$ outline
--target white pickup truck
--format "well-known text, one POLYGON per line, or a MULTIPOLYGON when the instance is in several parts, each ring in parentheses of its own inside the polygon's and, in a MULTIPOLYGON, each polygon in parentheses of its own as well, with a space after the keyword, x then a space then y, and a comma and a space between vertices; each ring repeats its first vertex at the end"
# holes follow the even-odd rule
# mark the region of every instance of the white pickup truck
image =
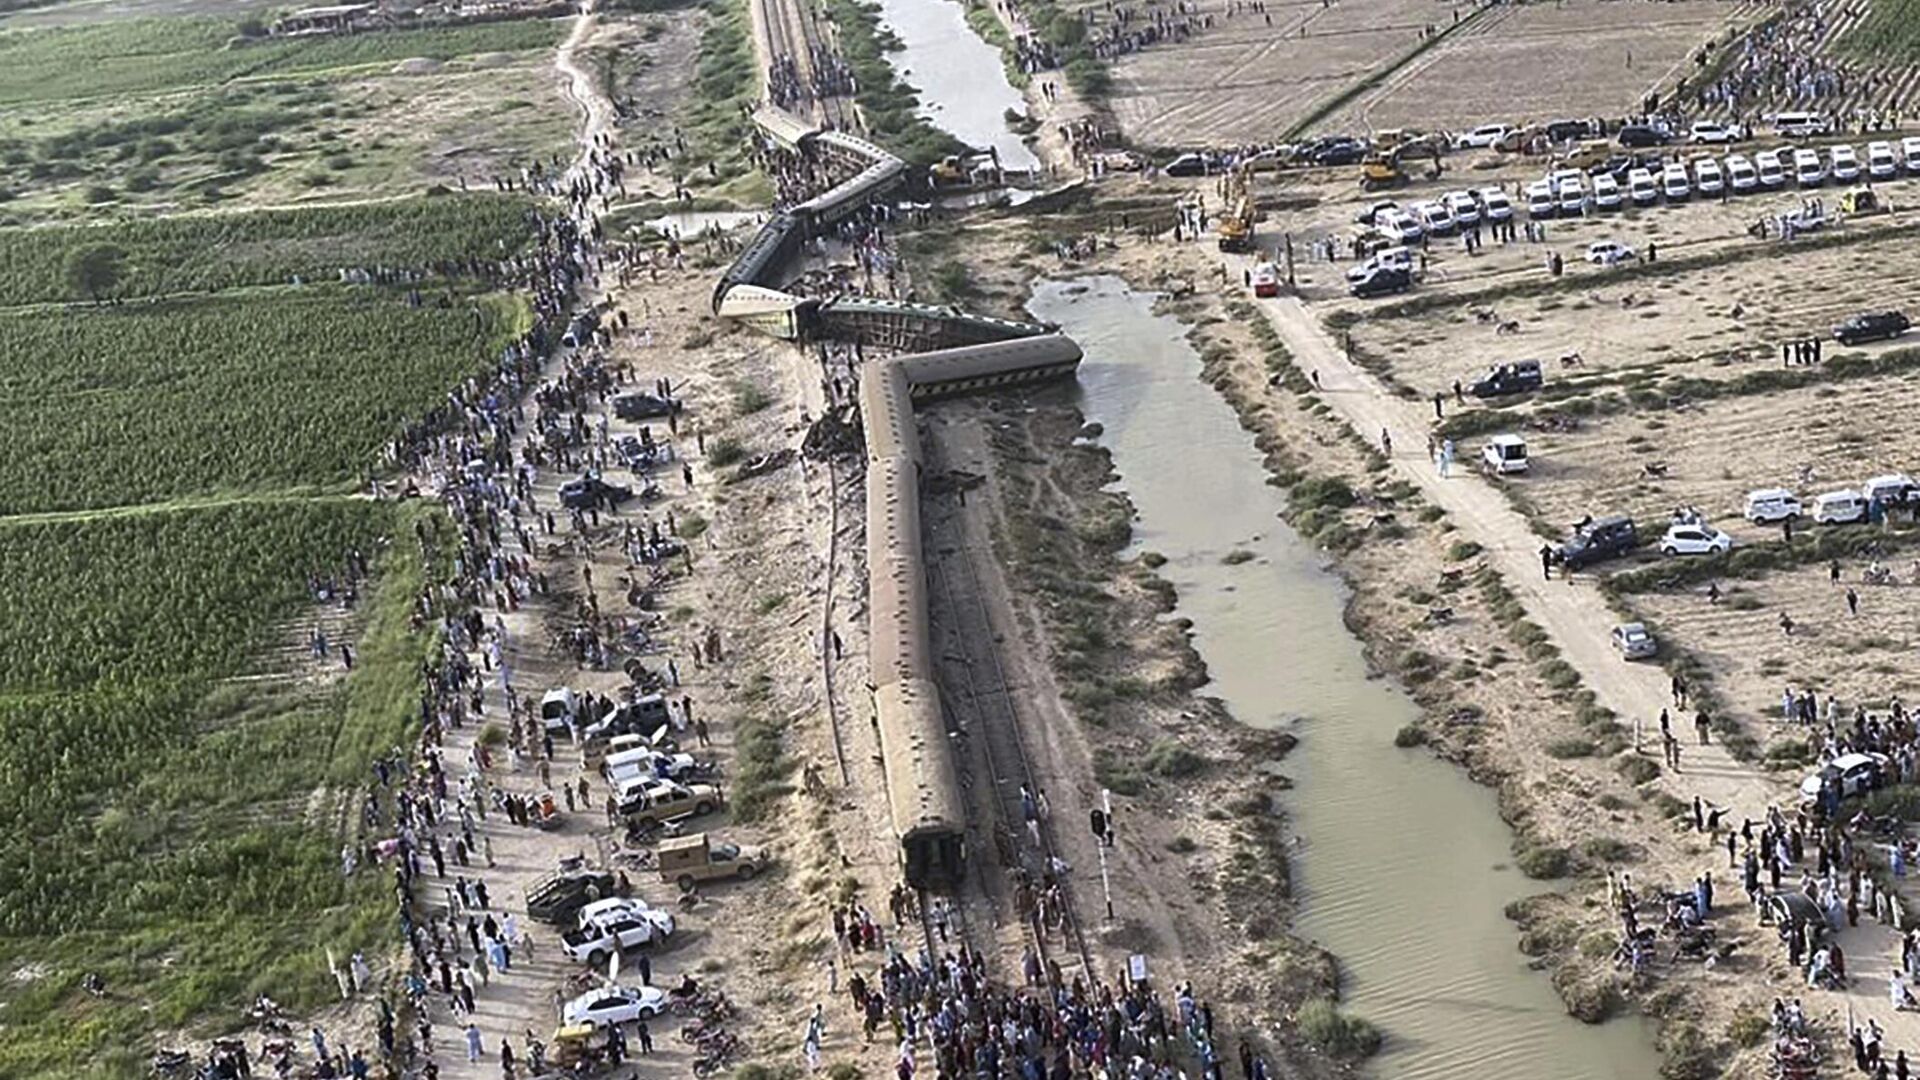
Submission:
POLYGON ((615 953, 634 948, 655 946, 665 941, 674 931, 674 920, 670 913, 635 902, 617 899, 601 902, 582 910, 579 928, 562 935, 562 949, 569 958, 596 967, 603 967, 615 953))

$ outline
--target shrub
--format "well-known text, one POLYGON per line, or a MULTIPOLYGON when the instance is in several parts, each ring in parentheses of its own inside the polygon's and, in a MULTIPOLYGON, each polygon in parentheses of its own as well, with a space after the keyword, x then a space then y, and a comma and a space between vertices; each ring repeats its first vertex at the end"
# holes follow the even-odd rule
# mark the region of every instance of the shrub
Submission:
POLYGON ((707 459, 714 467, 724 467, 740 462, 747 457, 747 450, 738 440, 730 436, 723 436, 710 441, 708 446, 707 459))
POLYGON ((1342 1014, 1330 999, 1316 998, 1303 1003, 1296 1016, 1296 1023, 1301 1035, 1336 1058, 1352 1060, 1367 1057, 1378 1050, 1381 1035, 1365 1020, 1342 1014))
POLYGON ((735 411, 739 415, 748 415, 764 410, 772 403, 772 396, 760 385, 742 378, 730 379, 728 385, 735 411))
POLYGON ((1865 801, 1865 809, 1874 816, 1893 815, 1908 820, 1920 820, 1920 785, 1902 784, 1871 793, 1865 801))
POLYGON ((1194 776, 1203 771, 1210 762, 1206 757, 1171 739, 1157 741, 1143 758, 1143 767, 1155 775, 1170 779, 1194 776))
POLYGON ((1165 845, 1168 851, 1177 854, 1188 854, 1198 850, 1198 844, 1190 837, 1183 835, 1174 838, 1165 845))
POLYGON ((1569 963, 1557 968, 1553 975, 1553 983, 1569 1014, 1588 1024, 1600 1023, 1610 1017, 1622 1003, 1622 996, 1611 975, 1605 972, 1594 973, 1582 970, 1579 966, 1569 963))
POLYGON ((489 721, 483 727, 478 736, 477 740, 480 744, 489 748, 498 748, 504 746, 507 740, 506 730, 499 723, 489 721))
POLYGON ((1771 1029, 1771 1021, 1768 1016, 1755 1012, 1747 1012, 1736 1016, 1728 1025, 1728 1038, 1737 1045, 1743 1048, 1752 1048, 1761 1045, 1769 1036, 1771 1029))
POLYGON ((1581 849, 1583 855, 1596 862, 1618 863, 1630 860, 1634 854, 1633 845, 1612 837, 1593 837, 1583 843, 1581 849))
POLYGON ((1426 744, 1428 740, 1427 731, 1417 724, 1410 723, 1401 727, 1396 733, 1394 739, 1394 746, 1401 748, 1409 748, 1418 747, 1426 744))
POLYGON ((1302 480, 1294 486, 1289 494, 1290 506, 1296 512, 1320 508, 1331 509, 1342 509, 1352 506, 1358 500, 1355 491, 1343 480, 1336 477, 1323 477, 1302 480))
POLYGON ((1529 848, 1521 852, 1516 860, 1516 865, 1527 877, 1539 880, 1549 880, 1565 876, 1570 860, 1569 852, 1564 848, 1542 845, 1529 848))
POLYGON ((1464 561, 1472 558, 1480 553, 1484 549, 1476 542, 1463 540, 1456 541, 1449 547, 1448 556, 1452 561, 1464 561))
POLYGON ((1662 770, 1658 763, 1648 758, 1636 755, 1619 759, 1615 766, 1617 771, 1635 785, 1644 784, 1658 777, 1662 770))
POLYGON ((1548 755, 1557 759, 1583 758, 1593 756, 1597 748, 1593 741, 1581 738, 1568 738, 1551 741, 1547 744, 1544 750, 1548 755))

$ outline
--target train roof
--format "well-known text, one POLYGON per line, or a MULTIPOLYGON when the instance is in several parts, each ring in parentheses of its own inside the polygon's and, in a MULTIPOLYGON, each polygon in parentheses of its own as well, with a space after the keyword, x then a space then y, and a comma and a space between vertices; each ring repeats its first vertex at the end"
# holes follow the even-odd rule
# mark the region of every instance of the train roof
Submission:
POLYGON ((1045 333, 1040 335, 904 356, 896 360, 913 387, 930 387, 950 382, 1009 374, 1032 369, 1077 365, 1084 355, 1081 349, 1072 339, 1058 333, 1045 333))
POLYGON ((897 833, 903 837, 926 828, 946 830, 964 827, 965 815, 953 762, 953 748, 947 736, 940 695, 933 681, 922 679, 902 681, 878 687, 874 696, 892 819, 897 833))
POLYGON ((776 106, 764 104, 754 110, 751 116, 752 121, 764 134, 789 150, 800 150, 819 130, 816 126, 776 106))

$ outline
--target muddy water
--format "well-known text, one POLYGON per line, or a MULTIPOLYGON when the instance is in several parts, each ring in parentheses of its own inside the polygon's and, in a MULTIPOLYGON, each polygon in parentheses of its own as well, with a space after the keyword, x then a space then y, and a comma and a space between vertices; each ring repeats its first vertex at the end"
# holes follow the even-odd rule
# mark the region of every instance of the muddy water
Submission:
POLYGON ((981 39, 966 23, 964 6, 957 0, 880 0, 881 17, 904 47, 888 56, 895 71, 920 94, 921 114, 937 126, 973 148, 997 150, 1003 168, 1028 171, 1038 166, 1037 158, 1007 126, 1005 115, 1008 108, 1024 115, 1028 110, 1022 93, 1007 81, 999 50, 981 39))
POLYGON ((1175 584, 1218 695, 1243 723, 1295 730, 1302 742, 1282 766, 1297 784, 1285 801, 1303 845, 1294 869, 1302 903, 1298 932, 1328 948, 1344 966, 1344 1006, 1380 1026, 1387 1038, 1370 1071, 1376 1077, 1499 1080, 1641 1080, 1658 1075, 1648 1027, 1635 1020, 1589 1028, 1567 1017, 1545 974, 1528 971, 1502 907, 1538 888, 1508 866, 1510 833, 1497 815, 1493 795, 1430 754, 1393 748, 1394 731, 1417 716, 1417 707, 1390 682, 1368 679, 1359 644, 1343 625, 1346 590, 1317 553, 1279 519, 1284 493, 1268 485, 1260 455, 1225 401, 1199 379, 1200 361, 1175 320, 1151 314, 1152 295, 1130 292, 1118 278, 1097 278, 1069 284, 1043 283, 1029 306, 1036 316, 1059 323, 1086 348, 1078 380, 1086 419, 1101 424, 1123 486, 1137 507, 1136 545, 1168 557, 1160 572, 1175 584), (1222 560, 1238 548, 1257 557, 1234 567, 1222 560))

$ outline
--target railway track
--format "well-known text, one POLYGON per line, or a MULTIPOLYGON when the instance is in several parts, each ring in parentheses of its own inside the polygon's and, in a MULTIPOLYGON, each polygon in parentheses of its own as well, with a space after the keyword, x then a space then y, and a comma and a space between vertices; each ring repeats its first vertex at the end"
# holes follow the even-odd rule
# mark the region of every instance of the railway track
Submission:
POLYGON ((928 563, 937 605, 933 618, 944 657, 962 672, 958 686, 948 686, 943 693, 952 713, 949 723, 962 744, 962 783, 991 818, 991 844, 974 843, 973 865, 982 895, 1017 911, 1020 941, 1002 941, 1005 946, 1032 945, 1045 965, 1057 964, 1066 978, 1073 978, 1075 964, 1091 980, 1098 975, 1074 908, 1071 883, 1063 879, 1065 943, 1050 939, 1035 908, 1020 913, 1018 902, 1006 895, 1005 876, 1020 872, 1039 882, 1055 852, 1048 820, 1028 826, 1023 802, 1028 794, 1040 791, 1021 737, 1019 712, 998 647, 999 636, 981 584, 972 549, 963 544, 928 563), (984 848, 990 846, 1004 874, 992 881, 984 848), (985 788, 971 772, 970 761, 984 769, 985 788))
POLYGON ((784 58, 792 61, 798 86, 796 99, 788 106, 791 111, 805 114, 817 123, 839 130, 846 130, 853 115, 851 104, 844 96, 817 93, 815 89, 822 59, 837 54, 838 48, 827 25, 822 23, 814 6, 816 0, 756 0, 751 11, 762 28, 769 54, 762 71, 763 97, 771 97, 767 90, 768 67, 784 58))

